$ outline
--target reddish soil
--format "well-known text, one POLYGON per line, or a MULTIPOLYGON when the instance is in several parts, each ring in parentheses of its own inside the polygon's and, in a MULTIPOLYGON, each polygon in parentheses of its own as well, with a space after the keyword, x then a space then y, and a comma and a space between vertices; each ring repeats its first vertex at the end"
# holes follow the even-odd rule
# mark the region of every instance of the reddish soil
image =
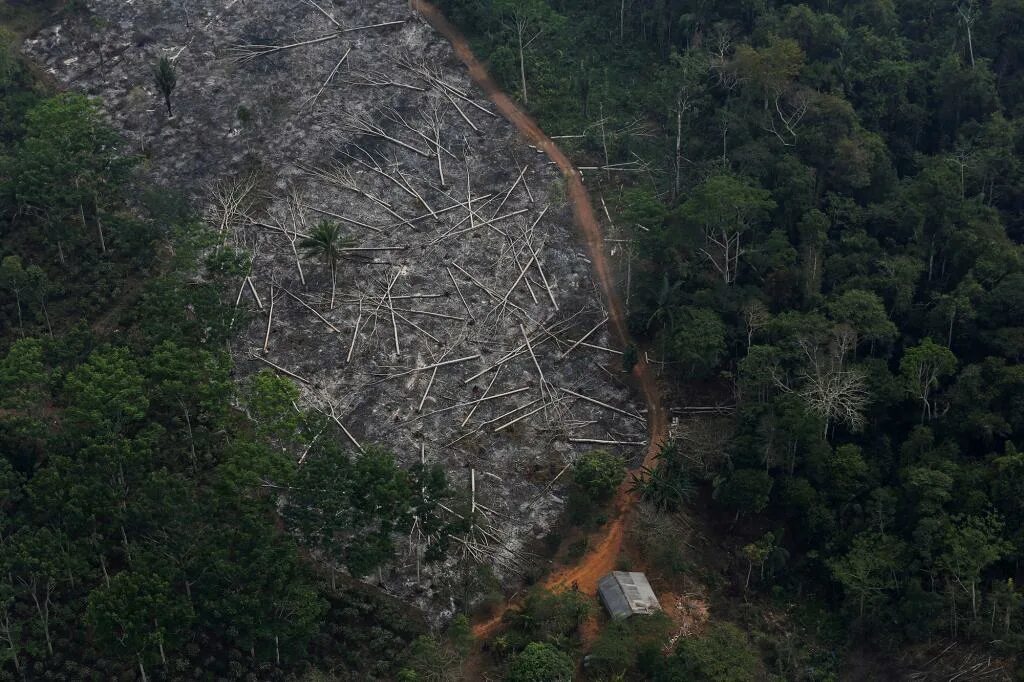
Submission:
MULTIPOLYGON (((505 118, 511 122, 529 142, 547 154, 564 175, 576 223, 584 241, 605 301, 612 330, 622 348, 631 344, 622 302, 614 286, 614 279, 606 254, 601 226, 579 172, 561 149, 543 132, 535 121, 501 90, 472 52, 466 40, 435 6, 425 0, 411 0, 411 5, 430 25, 450 42, 458 56, 468 69, 472 79, 484 92, 505 118)), ((586 594, 596 595, 598 579, 614 569, 624 543, 629 513, 635 501, 626 481, 620 488, 613 503, 614 517, 596 534, 590 538, 590 550, 577 565, 560 568, 545 581, 550 588, 566 588, 574 584, 586 594)), ((633 378, 648 407, 649 448, 645 454, 644 464, 650 466, 667 436, 667 418, 661 402, 659 388, 649 365, 641 359, 633 369, 633 378)), ((484 640, 501 628, 501 614, 474 627, 474 635, 484 640)))

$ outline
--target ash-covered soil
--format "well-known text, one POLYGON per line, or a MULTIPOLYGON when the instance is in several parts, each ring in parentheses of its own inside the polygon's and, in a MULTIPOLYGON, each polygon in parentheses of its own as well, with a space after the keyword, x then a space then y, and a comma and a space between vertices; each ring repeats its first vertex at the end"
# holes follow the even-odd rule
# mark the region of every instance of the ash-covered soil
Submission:
MULTIPOLYGON (((88 11, 27 41, 25 51, 67 87, 100 96, 114 123, 146 159, 144 172, 168 187, 184 187, 203 208, 225 245, 252 255, 252 269, 237 295, 251 322, 233 347, 242 374, 270 367, 297 382, 308 405, 335 417, 356 444, 380 443, 406 462, 442 463, 456 487, 474 493, 487 531, 463 539, 466 558, 492 562, 506 578, 525 568, 524 545, 545 533, 561 510, 564 476, 554 480, 578 454, 597 447, 618 448, 632 461, 643 454, 646 425, 622 382, 621 357, 610 346, 602 303, 573 227, 559 172, 491 110, 445 42, 398 0, 88 0, 88 11), (334 299, 329 265, 322 259, 304 257, 298 244, 324 220, 336 221, 351 243, 337 267, 334 299), (153 68, 160 55, 173 59, 179 76, 170 118, 153 84, 153 68)), ((442 610, 446 568, 418 571, 415 548, 383 578, 389 588, 442 610)))

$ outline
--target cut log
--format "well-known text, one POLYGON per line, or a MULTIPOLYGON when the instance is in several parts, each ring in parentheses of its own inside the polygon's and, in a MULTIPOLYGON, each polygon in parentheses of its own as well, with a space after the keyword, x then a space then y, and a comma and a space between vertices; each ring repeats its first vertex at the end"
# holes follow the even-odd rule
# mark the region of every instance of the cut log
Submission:
POLYGON ((608 317, 606 317, 596 325, 582 337, 578 340, 564 353, 560 356, 559 360, 564 360, 571 352, 585 341, 603 325, 608 321, 608 317))
POLYGON ((284 292, 311 312, 319 319, 325 323, 329 328, 335 332, 340 334, 342 330, 340 330, 313 308, 287 289, 281 286, 281 288, 284 292))
POLYGON ((647 422, 642 416, 616 407, 565 388, 560 386, 560 390, 570 395, 612 411, 643 422, 647 422))
POLYGON ((257 355, 250 355, 251 358, 264 363, 276 370, 307 385, 312 385, 312 382, 264 358, 257 355))

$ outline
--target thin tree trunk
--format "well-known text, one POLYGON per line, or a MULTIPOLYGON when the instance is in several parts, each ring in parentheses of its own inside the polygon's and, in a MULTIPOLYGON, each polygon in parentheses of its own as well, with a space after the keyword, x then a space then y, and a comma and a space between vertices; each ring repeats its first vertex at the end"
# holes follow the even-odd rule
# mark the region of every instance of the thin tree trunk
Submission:
POLYGON ((16 671, 20 674, 21 672, 20 660, 18 654, 18 649, 12 636, 12 627, 9 613, 5 610, 3 622, 3 628, 4 638, 7 642, 10 650, 13 663, 16 671))
POLYGON ((971 25, 965 19, 965 23, 967 32, 969 50, 969 54, 971 62, 972 70, 976 66, 974 53, 973 46, 973 42, 971 25))
POLYGON ((194 440, 194 436, 191 424, 190 416, 188 408, 181 402, 182 407, 186 422, 190 448, 190 454, 194 472, 198 470, 198 466, 197 457, 194 440))
POLYGON ((677 114, 676 118, 677 128, 676 132, 675 161, 675 167, 674 199, 678 199, 680 191, 681 165, 682 160, 681 149, 682 110, 682 96, 677 97, 677 114))
POLYGON ((951 314, 950 319, 948 330, 947 339, 947 348, 951 349, 951 344, 954 325, 956 315, 957 311, 957 306, 954 304, 953 310, 951 314))
POLYGON ((142 659, 141 654, 137 654, 138 663, 140 671, 142 682, 147 682, 148 679, 146 673, 143 663, 142 659))
POLYGON ((40 305, 47 327, 49 335, 52 339, 54 337, 51 323, 45 302, 45 298, 41 296, 40 301, 40 305))
POLYGON ((625 299, 626 314, 628 315, 630 310, 631 288, 631 272, 632 250, 632 245, 628 244, 626 250, 627 267, 626 278, 626 301, 625 299))
POLYGON ((607 169, 610 165, 610 159, 607 142, 605 120, 603 113, 603 100, 600 106, 600 125, 601 139, 604 156, 606 171, 605 170, 606 176, 610 178, 610 170, 607 169))
POLYGON ((105 239, 100 211, 99 203, 95 191, 93 197, 95 212, 95 217, 102 253, 106 253, 105 239))
MULTIPOLYGON (((158 637, 157 642, 162 664, 165 668, 167 665, 167 661, 162 641, 162 637, 158 637)), ((159 631, 159 626, 158 621, 154 618, 154 625, 159 631)))
POLYGON ((521 87, 523 98, 523 103, 528 105, 527 83, 525 69, 525 62, 523 40, 523 31, 526 30, 524 26, 520 25, 517 31, 519 51, 519 55, 521 78, 521 87))
POLYGON ((110 579, 105 562, 105 558, 101 551, 99 555, 102 573, 103 573, 106 587, 110 588, 110 579))
POLYGON ((132 561, 131 552, 129 543, 123 523, 120 527, 122 538, 123 546, 126 556, 129 565, 132 561))
POLYGON ((19 325, 20 333, 23 338, 25 336, 24 329, 22 313, 22 309, 20 299, 20 294, 18 290, 15 290, 16 305, 17 309, 19 325))
POLYGON ((97 212, 97 214, 95 217, 102 252, 106 254, 105 238, 103 230, 102 220, 97 212))
POLYGON ((43 629, 48 651, 52 656, 53 648, 49 628, 49 593, 51 589, 49 581, 47 583, 46 596, 41 604, 37 592, 38 583, 33 577, 30 593, 37 610, 43 629))
POLYGON ((336 264, 333 260, 331 263, 331 270, 332 288, 330 305, 330 309, 333 310, 335 302, 336 282, 336 264))

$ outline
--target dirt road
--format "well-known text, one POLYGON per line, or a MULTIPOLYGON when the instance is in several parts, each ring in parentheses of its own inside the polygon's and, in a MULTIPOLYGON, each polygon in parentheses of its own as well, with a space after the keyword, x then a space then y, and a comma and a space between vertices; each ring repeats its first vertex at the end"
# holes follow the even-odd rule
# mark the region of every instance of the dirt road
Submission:
MULTIPOLYGON (((472 79, 484 92, 501 113, 533 144, 548 155, 564 175, 576 223, 586 244, 596 278, 600 285, 614 335, 623 349, 631 343, 621 299, 615 288, 613 275, 607 259, 602 230, 579 172, 565 154, 540 128, 534 120, 497 86, 483 65, 476 58, 462 34, 451 24, 435 6, 424 0, 411 0, 411 5, 428 23, 451 43, 457 55, 469 70, 472 79)), ((552 574, 545 583, 550 587, 568 587, 575 582, 580 590, 588 594, 596 594, 598 579, 614 568, 625 538, 630 509, 635 501, 626 480, 618 491, 614 503, 615 514, 598 535, 590 538, 591 550, 574 566, 564 568, 552 574)), ((651 465, 667 435, 667 418, 660 399, 660 393, 650 366, 641 359, 634 368, 633 377, 648 407, 649 448, 645 454, 644 465, 651 465)), ((476 625, 473 633, 479 638, 487 638, 501 627, 501 615, 476 625)))

